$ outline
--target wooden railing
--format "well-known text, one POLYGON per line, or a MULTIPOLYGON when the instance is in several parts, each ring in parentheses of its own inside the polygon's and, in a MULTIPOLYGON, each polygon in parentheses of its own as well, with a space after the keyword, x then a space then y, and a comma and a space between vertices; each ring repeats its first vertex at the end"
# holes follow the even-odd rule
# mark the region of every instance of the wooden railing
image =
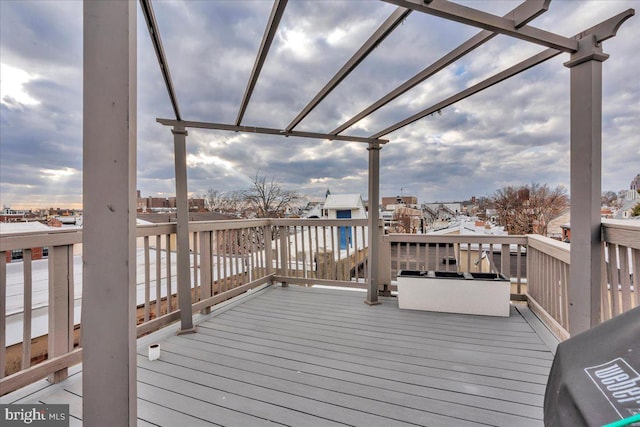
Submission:
MULTIPOLYGON (((368 282, 367 271, 368 233, 366 220, 280 219, 198 222, 189 224, 192 313, 207 313, 215 304, 267 283, 344 286, 366 288, 368 282)), ((0 366, 0 383, 3 394, 46 376, 55 381, 65 378, 68 367, 81 361, 80 330, 82 233, 79 229, 4 235, 0 243, 0 366), (7 252, 23 250, 22 262, 7 263, 7 252), (48 249, 48 258, 37 260, 31 258, 43 247, 48 249)), ((528 299, 530 306, 561 339, 568 337, 567 290, 569 271, 569 245, 539 236, 486 236, 383 234, 379 229, 380 255, 377 267, 380 276, 379 292, 389 295, 394 289, 398 270, 437 270, 466 272, 489 271, 503 274, 511 279, 512 299, 528 299)), ((176 276, 175 224, 138 225, 137 306, 139 336, 151 332, 179 319, 176 276)), ((601 229, 605 258, 602 285, 602 321, 639 305, 638 294, 640 259, 640 224, 634 221, 616 222, 606 221, 601 229)))
MULTIPOLYGON (((640 221, 626 221, 603 220, 601 235, 604 263, 601 269, 602 276, 600 298, 601 313, 599 321, 602 322, 640 305, 639 287, 640 283, 640 221)), ((528 240, 529 244, 528 264, 529 304, 536 313, 552 330, 561 339, 569 338, 568 293, 570 254, 570 245, 542 237, 529 235, 528 240)))
POLYGON ((446 235, 390 234, 383 237, 382 254, 382 260, 390 260, 386 269, 387 277, 381 281, 391 284, 388 289, 395 290, 394 282, 400 270, 414 270, 425 271, 429 270, 467 272, 490 272, 503 274, 512 281, 512 297, 518 299, 525 294, 527 273, 526 265, 527 253, 527 236, 457 235, 446 235))
POLYGON ((602 226, 602 237, 605 263, 605 267, 602 271, 602 321, 606 320, 640 305, 640 220, 604 220, 602 226))
MULTIPOLYGON (((264 284, 274 282, 365 287, 367 233, 366 220, 294 220, 259 219, 249 220, 194 222, 189 225, 192 312, 206 313, 216 304, 264 284)), ((45 376, 56 382, 65 378, 68 367, 81 361, 80 323, 82 279, 82 232, 77 229, 4 235, 0 243, 0 379, 2 395, 45 376), (32 248, 47 248, 48 259, 32 260, 32 248), (7 263, 6 257, 15 250, 22 251, 22 262, 7 263)), ((179 320, 176 256, 176 225, 169 223, 137 226, 137 278, 136 282, 138 337, 179 320)))
POLYGON ((368 281, 366 264, 367 260, 368 236, 367 219, 351 220, 304 219, 288 220, 275 219, 271 221, 275 238, 274 250, 278 255, 275 259, 275 281, 283 283, 310 284, 335 286, 365 288, 368 281))
POLYGON ((564 340, 569 337, 568 314, 568 300, 567 293, 569 277, 570 253, 570 244, 536 235, 528 235, 528 253, 527 260, 528 282, 528 297, 529 305, 559 339, 564 340))

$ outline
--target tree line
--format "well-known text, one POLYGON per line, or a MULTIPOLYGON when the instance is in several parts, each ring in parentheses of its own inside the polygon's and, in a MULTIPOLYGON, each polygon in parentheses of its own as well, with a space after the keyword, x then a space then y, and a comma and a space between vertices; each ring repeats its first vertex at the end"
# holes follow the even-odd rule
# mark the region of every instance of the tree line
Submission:
MULTIPOLYGON (((550 187, 546 184, 533 183, 519 186, 506 186, 494 192, 491 197, 483 198, 481 204, 486 208, 492 208, 495 213, 496 222, 510 234, 539 234, 546 235, 549 222, 567 210, 569 206, 569 198, 566 188, 562 186, 550 187)), ((204 198, 208 209, 215 212, 247 218, 251 217, 266 218, 282 217, 291 208, 299 205, 305 199, 299 192, 285 188, 274 176, 268 177, 257 172, 253 178, 250 187, 242 190, 223 191, 210 188, 204 198)), ((617 194, 606 190, 602 195, 602 205, 618 206, 617 194)), ((640 215, 640 202, 635 208, 632 216, 640 215)))
POLYGON ((274 218, 283 216, 287 210, 300 202, 303 198, 297 191, 286 189, 274 176, 270 177, 260 175, 258 171, 252 179, 252 183, 249 188, 241 190, 225 191, 209 188, 204 197, 207 209, 214 212, 243 217, 274 218))
POLYGON ((498 223, 503 226, 509 234, 537 234, 546 235, 549 221, 561 214, 569 207, 569 199, 566 188, 562 186, 558 186, 552 189, 547 184, 541 185, 536 182, 529 185, 517 186, 506 186, 496 191, 493 195, 492 200, 498 223))

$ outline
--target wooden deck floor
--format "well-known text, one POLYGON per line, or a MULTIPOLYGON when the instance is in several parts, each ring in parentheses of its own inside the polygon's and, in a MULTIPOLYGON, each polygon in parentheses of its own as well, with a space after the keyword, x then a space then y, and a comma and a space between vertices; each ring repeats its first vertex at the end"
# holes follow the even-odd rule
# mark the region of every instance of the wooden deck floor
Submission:
MULTIPOLYGON (((138 359, 138 425, 189 426, 212 425, 254 426, 280 424, 295 426, 330 426, 334 425, 375 426, 417 425, 426 426, 542 426, 542 408, 546 381, 553 357, 545 331, 526 307, 512 307, 510 318, 474 316, 399 310, 395 298, 383 298, 383 304, 371 307, 363 304, 364 295, 360 292, 292 287, 270 287, 211 316, 200 324, 197 334, 178 336, 161 331, 140 341, 138 359), (145 346, 153 340, 161 344, 161 359, 148 361, 145 346)), ((69 403, 73 425, 81 425, 82 411, 81 371, 77 368, 68 380, 56 385, 44 387, 36 384, 2 398, 2 403, 69 403)))

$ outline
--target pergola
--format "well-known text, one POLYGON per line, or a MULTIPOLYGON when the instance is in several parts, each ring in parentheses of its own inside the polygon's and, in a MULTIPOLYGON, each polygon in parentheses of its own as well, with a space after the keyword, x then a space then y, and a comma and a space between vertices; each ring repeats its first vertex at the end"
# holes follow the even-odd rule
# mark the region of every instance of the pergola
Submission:
MULTIPOLYGON (((369 251, 367 304, 378 304, 378 283, 379 172, 380 152, 388 134, 563 53, 570 54, 564 65, 570 69, 570 165, 572 237, 569 294, 569 316, 572 334, 590 329, 599 317, 601 268, 600 230, 602 62, 609 58, 602 50, 602 42, 614 36, 622 23, 635 13, 629 9, 571 37, 565 37, 528 24, 548 9, 550 0, 528 0, 501 17, 444 0, 384 0, 398 7, 285 128, 254 127, 243 123, 245 113, 287 4, 287 0, 275 0, 235 122, 223 123, 189 121, 182 117, 152 6, 151 0, 139 0, 175 115, 171 118, 157 118, 158 123, 170 127, 174 137, 177 209, 178 295, 190 295, 186 151, 187 128, 196 128, 365 143, 369 152, 368 215, 369 251), (365 59, 410 13, 424 13, 479 28, 479 32, 332 131, 309 132, 295 130, 301 121, 365 59), (348 135, 348 128, 485 43, 499 33, 543 46, 547 49, 401 121, 366 137, 348 135)), ((84 189, 83 349, 83 391, 84 419, 90 426, 136 424, 136 332, 133 306, 135 302, 136 170, 136 1, 123 2, 84 2, 84 157, 83 161, 84 189)), ((179 298, 182 333, 194 332, 189 298, 179 298)))

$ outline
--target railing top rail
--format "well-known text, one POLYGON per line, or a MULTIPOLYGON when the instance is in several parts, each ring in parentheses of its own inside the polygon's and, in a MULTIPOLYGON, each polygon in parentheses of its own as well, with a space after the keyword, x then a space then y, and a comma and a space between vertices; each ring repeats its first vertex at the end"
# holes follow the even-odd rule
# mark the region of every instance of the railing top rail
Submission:
POLYGON ((570 244, 539 235, 531 234, 527 236, 529 248, 538 250, 545 253, 554 258, 558 259, 566 264, 570 264, 570 244))
MULTIPOLYGON (((261 227, 269 225, 284 226, 367 226, 367 219, 310 219, 286 218, 280 219, 261 218, 255 219, 218 220, 206 221, 193 221, 189 223, 189 232, 229 230, 257 227, 261 227)), ((37 247, 70 245, 82 243, 82 228, 23 232, 17 233, 7 233, 0 235, 0 251, 6 251, 37 247)), ((136 228, 136 237, 143 237, 170 234, 176 233, 176 223, 171 222, 152 224, 138 224, 136 228)))
POLYGON ((220 230, 239 229, 255 227, 262 227, 269 224, 269 219, 261 218, 256 219, 244 219, 226 220, 204 221, 195 221, 189 223, 189 231, 213 231, 220 230))
POLYGON ((136 237, 144 237, 149 236, 166 234, 175 233, 177 224, 175 223, 158 223, 156 224, 141 224, 137 225, 136 230, 136 237))
POLYGON ((527 245, 527 236, 513 235, 451 235, 429 234, 413 234, 393 233, 384 236, 384 239, 390 242, 405 243, 465 243, 508 244, 514 244, 527 245))
POLYGON ((625 246, 640 250, 640 221, 634 220, 602 220, 601 237, 601 241, 625 246))
POLYGON ((293 225, 302 226, 365 226, 369 223, 367 219, 337 219, 315 218, 279 218, 269 220, 272 225, 281 226, 291 226, 293 225))
POLYGON ((50 229, 52 230, 14 233, 7 233, 0 235, 0 251, 7 251, 17 249, 48 246, 58 246, 76 244, 82 242, 82 233, 81 229, 50 229))

